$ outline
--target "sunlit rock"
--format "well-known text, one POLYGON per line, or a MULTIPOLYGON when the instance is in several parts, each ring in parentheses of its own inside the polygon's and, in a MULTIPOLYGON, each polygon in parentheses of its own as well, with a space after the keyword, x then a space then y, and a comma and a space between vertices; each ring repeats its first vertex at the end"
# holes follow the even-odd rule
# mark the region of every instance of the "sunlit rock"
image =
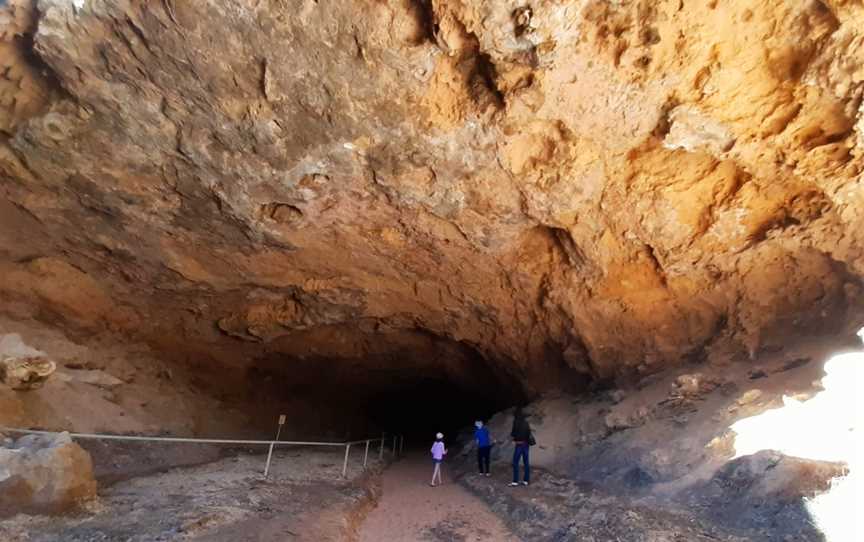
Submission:
POLYGON ((0 361, 0 381, 15 390, 28 390, 41 387, 44 383, 56 370, 56 363, 44 357, 24 357, 20 358, 4 357, 0 361))

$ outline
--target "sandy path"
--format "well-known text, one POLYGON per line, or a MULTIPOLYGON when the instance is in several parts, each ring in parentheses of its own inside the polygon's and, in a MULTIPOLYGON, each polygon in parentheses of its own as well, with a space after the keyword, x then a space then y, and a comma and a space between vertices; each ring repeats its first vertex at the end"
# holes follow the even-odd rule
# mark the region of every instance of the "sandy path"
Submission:
MULTIPOLYGON (((383 495, 377 507, 369 514, 360 531, 360 542, 409 542, 424 541, 471 542, 488 541, 515 542, 519 540, 507 528, 480 500, 469 493, 453 479, 453 473, 445 462, 444 484, 434 488, 429 486, 432 468, 431 461, 421 454, 412 454, 385 470, 383 477, 383 495)), ((488 478, 490 484, 501 483, 494 478, 488 478)), ((503 484, 501 489, 506 490, 503 484)))

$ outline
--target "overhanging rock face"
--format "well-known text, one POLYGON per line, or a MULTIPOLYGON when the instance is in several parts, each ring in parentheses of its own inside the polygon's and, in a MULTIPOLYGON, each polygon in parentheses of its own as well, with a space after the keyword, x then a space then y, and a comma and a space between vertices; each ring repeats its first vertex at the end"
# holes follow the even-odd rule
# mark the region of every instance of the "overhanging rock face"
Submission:
POLYGON ((4 74, 0 82, 0 251, 5 305, 86 329, 109 329, 138 336, 179 355, 237 364, 267 355, 316 361, 374 359, 379 368, 410 366, 417 358, 433 363, 454 350, 469 350, 536 390, 572 371, 594 379, 653 370, 696 356, 721 357, 860 322, 864 229, 864 113, 864 8, 857 3, 732 1, 718 7, 676 2, 492 2, 466 1, 338 2, 171 2, 13 0, 0 9, 4 74))

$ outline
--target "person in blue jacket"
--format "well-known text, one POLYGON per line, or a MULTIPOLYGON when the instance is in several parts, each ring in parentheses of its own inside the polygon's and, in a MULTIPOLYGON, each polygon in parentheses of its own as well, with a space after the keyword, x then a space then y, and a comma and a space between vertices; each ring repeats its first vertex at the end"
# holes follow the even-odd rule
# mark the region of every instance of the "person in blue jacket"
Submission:
POLYGON ((480 476, 491 476, 490 471, 490 456, 492 444, 489 431, 484 425, 482 421, 476 421, 474 438, 477 445, 477 456, 479 472, 480 476))

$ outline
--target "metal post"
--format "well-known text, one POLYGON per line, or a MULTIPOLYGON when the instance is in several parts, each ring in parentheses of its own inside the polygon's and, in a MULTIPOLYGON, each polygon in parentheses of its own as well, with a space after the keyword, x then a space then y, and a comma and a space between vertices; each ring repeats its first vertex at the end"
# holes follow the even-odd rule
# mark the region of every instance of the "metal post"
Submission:
POLYGON ((367 440, 366 443, 364 455, 364 460, 363 465, 366 469, 368 457, 370 444, 371 440, 367 440))
POLYGON ((393 439, 392 450, 392 454, 395 458, 396 452, 396 440, 397 438, 394 434, 393 439))
POLYGON ((342 474, 343 478, 347 478, 347 471, 349 455, 351 444, 349 443, 350 444, 346 444, 344 460, 343 465, 342 474))
POLYGON ((383 461, 384 453, 385 439, 385 435, 386 434, 382 433, 381 441, 379 449, 379 461, 383 461))
POLYGON ((267 478, 268 476, 272 455, 274 447, 274 442, 271 442, 269 446, 268 454, 265 466, 264 473, 264 477, 267 478))
POLYGON ((400 456, 403 455, 404 443, 404 435, 400 435, 400 439, 399 442, 400 442, 399 446, 399 450, 400 456))
POLYGON ((277 431, 275 441, 270 443, 269 447, 267 460, 265 466, 264 477, 267 478, 274 448, 276 440, 278 442, 282 427, 285 422, 285 415, 280 415, 278 423, 277 431))

